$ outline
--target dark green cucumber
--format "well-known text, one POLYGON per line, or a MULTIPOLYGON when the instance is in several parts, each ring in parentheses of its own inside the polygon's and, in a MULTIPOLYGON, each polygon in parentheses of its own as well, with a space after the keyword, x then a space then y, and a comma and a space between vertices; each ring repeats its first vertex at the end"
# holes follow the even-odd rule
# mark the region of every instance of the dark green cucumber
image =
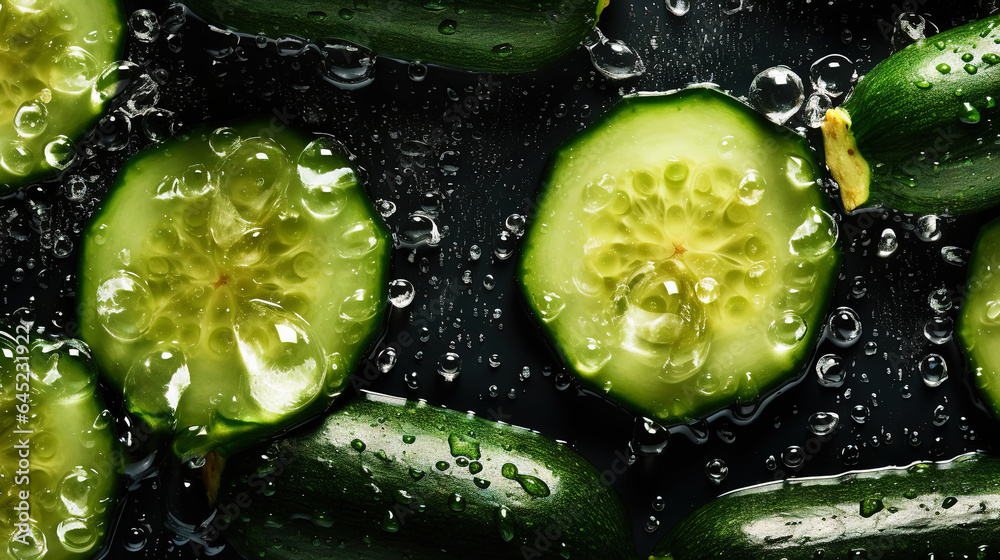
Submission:
POLYGON ((271 36, 290 34, 310 39, 339 38, 368 47, 377 55, 408 60, 415 60, 459 69, 496 72, 522 72, 540 69, 553 63, 573 51, 594 27, 607 0, 479 0, 472 2, 453 0, 189 0, 184 3, 197 14, 211 22, 247 33, 260 33, 271 36))
POLYGON ((830 110, 822 127, 827 163, 840 188, 846 210, 869 206, 886 206, 906 212, 964 214, 1000 204, 1000 150, 994 141, 1000 130, 996 105, 1000 90, 1000 14, 915 42, 877 65, 860 82, 842 107, 830 110))
POLYGON ((44 1, 0 1, 0 185, 15 186, 43 173, 67 167, 75 159, 77 152, 74 143, 102 111, 109 94, 102 90, 97 78, 119 57, 124 42, 122 9, 118 0, 48 0, 44 1))
POLYGON ((526 301, 563 360, 585 385, 666 426, 692 421, 736 403, 752 408, 767 394, 799 373, 817 341, 839 267, 838 228, 830 213, 830 199, 817 184, 818 168, 803 138, 771 122, 741 102, 717 90, 699 87, 664 95, 637 96, 625 99, 602 119, 561 147, 552 160, 519 266, 519 283, 526 301))
POLYGON ((112 416, 105 407, 98 391, 96 366, 85 345, 75 340, 49 341, 29 340, 30 333, 27 323, 21 323, 12 334, 0 330, 0 478, 5 483, 0 499, 0 534, 3 538, 1 558, 9 559, 82 560, 95 557, 111 532, 116 503, 123 481, 123 459, 112 416))
POLYGON ((419 402, 369 394, 334 413, 308 431, 228 459, 218 502, 220 528, 229 524, 228 539, 245 557, 266 559, 333 558, 427 560, 445 558, 520 559, 537 558, 627 560, 635 557, 628 519, 612 488, 595 468, 567 446, 531 431, 419 402))
POLYGON ((1000 218, 982 227, 972 250, 969 268, 966 295, 961 307, 957 323, 956 334, 974 372, 974 381, 996 417, 1000 419, 1000 271, 1000 218))
POLYGON ((833 477, 820 477, 769 483, 723 495, 682 520, 660 541, 649 560, 779 560, 858 559, 905 560, 936 558, 1000 558, 1000 458, 971 454, 942 463, 916 463, 909 466, 848 473, 833 477))
POLYGON ((84 236, 79 291, 81 332, 110 381, 123 392, 129 409, 149 423, 158 433, 175 436, 173 448, 178 457, 187 458, 215 450, 229 454, 322 412, 341 391, 382 326, 387 299, 390 240, 387 228, 371 204, 344 148, 328 136, 312 137, 262 121, 194 133, 190 138, 163 143, 137 156, 126 165, 100 211, 94 215, 84 236))

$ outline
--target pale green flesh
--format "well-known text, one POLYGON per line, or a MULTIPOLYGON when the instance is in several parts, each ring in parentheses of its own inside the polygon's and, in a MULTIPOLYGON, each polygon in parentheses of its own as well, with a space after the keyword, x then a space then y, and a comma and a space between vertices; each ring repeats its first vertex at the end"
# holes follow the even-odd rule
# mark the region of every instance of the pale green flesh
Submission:
POLYGON ((0 502, 3 513, 0 517, 0 558, 37 558, 42 551, 44 559, 90 558, 99 550, 109 529, 121 476, 121 456, 118 451, 112 418, 97 394, 97 371, 84 346, 75 341, 52 344, 16 341, 5 333, 0 333, 0 472, 5 486, 0 502), (25 405, 21 396, 24 383, 31 395, 28 405, 27 422, 20 423, 18 405, 25 405), (30 520, 20 527, 22 511, 27 511, 30 520), (18 377, 26 369, 30 371, 30 378, 18 377))
POLYGON ((83 336, 92 346, 105 372, 124 391, 130 407, 160 430, 176 432, 175 452, 182 457, 214 449, 242 447, 308 416, 338 395, 381 322, 386 300, 389 241, 383 222, 374 212, 346 159, 334 149, 324 156, 315 150, 330 141, 322 138, 309 144, 293 133, 269 133, 274 139, 252 136, 259 131, 247 125, 239 134, 231 128, 213 133, 212 146, 224 146, 236 135, 242 138, 218 156, 203 139, 174 143, 169 150, 150 151, 128 166, 105 209, 90 224, 83 260, 83 336), (304 148, 322 161, 331 175, 317 178, 295 168, 304 148), (316 185, 306 188, 302 176, 316 185))
POLYGON ((814 342, 838 266, 837 226, 827 211, 827 198, 816 185, 812 158, 799 137, 779 135, 742 104, 714 90, 696 89, 665 97, 629 99, 596 127, 561 150, 554 163, 525 252, 521 279, 530 303, 560 352, 585 383, 664 423, 684 422, 739 399, 750 401, 796 371, 814 342))
POLYGON ((118 3, 111 0, 0 0, 0 185, 12 183, 42 170, 66 167, 75 156, 75 143, 79 134, 101 111, 106 99, 94 86, 99 75, 117 59, 122 39, 122 22, 118 3))
POLYGON ((969 270, 967 298, 962 305, 957 331, 974 369, 975 380, 988 404, 995 414, 1000 413, 1000 272, 1000 221, 995 220, 983 228, 973 250, 969 270))

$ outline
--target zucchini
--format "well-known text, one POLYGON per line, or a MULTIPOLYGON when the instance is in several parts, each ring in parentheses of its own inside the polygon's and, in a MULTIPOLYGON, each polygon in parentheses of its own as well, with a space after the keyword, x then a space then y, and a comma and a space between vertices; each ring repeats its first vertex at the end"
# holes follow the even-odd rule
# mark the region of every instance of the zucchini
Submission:
POLYGON ((568 367, 586 385, 665 425, 689 422, 734 403, 750 406, 801 370, 816 341, 839 269, 838 228, 829 212, 829 197, 819 188, 813 154, 802 138, 770 121, 737 100, 715 89, 696 87, 665 95, 628 97, 595 124, 560 148, 551 162, 519 267, 519 284, 530 309, 568 367))
POLYGON ((950 461, 845 473, 839 476, 795 479, 769 483, 725 494, 680 521, 660 540, 649 560, 774 560, 859 559, 906 560, 916 558, 996 558, 1000 550, 1000 458, 971 454, 950 461))
POLYGON ((128 162, 99 212, 94 215, 84 234, 79 291, 81 336, 91 345, 102 371, 125 396, 128 408, 161 434, 175 434, 173 450, 180 459, 244 447, 321 412, 341 391, 382 325, 387 298, 390 240, 387 228, 366 196, 346 150, 330 137, 311 138, 289 129, 276 130, 265 122, 248 122, 233 128, 220 128, 156 146, 128 162))
POLYGON ((866 206, 887 206, 904 212, 965 214, 1000 204, 1000 162, 994 140, 1000 131, 995 108, 1000 92, 1000 14, 917 41, 878 64, 860 82, 842 107, 829 110, 822 126, 827 164, 840 187, 841 198, 847 211, 866 206))
POLYGON ((95 84, 103 71, 119 57, 124 42, 123 29, 124 25, 120 3, 114 0, 49 0, 45 1, 0 1, 0 185, 15 186, 46 172, 67 167, 78 155, 74 143, 101 112, 108 98, 95 84))
POLYGON ((216 528, 228 528, 228 540, 247 558, 299 559, 304 555, 315 559, 351 558, 427 560, 445 558, 524 559, 537 558, 627 560, 635 558, 628 518, 612 488, 595 468, 568 447, 532 431, 417 402, 367 393, 304 432, 230 459, 221 485, 216 528))
POLYGON ((211 22, 247 33, 260 33, 271 36, 289 34, 315 40, 334 37, 365 46, 380 56, 418 61, 459 69, 492 72, 526 72, 546 67, 573 51, 594 27, 608 0, 480 0, 468 3, 457 0, 279 0, 187 0, 186 5, 197 14, 211 22))
POLYGON ((955 332, 974 373, 974 381, 995 416, 1000 419, 1000 272, 1000 219, 996 219, 981 228, 971 253, 965 299, 961 306, 955 332))
POLYGON ((98 392, 96 367, 85 345, 75 340, 56 341, 29 340, 29 325, 22 322, 13 335, 6 331, 0 332, 0 472, 4 481, 4 489, 0 499, 0 533, 4 538, 2 558, 59 560, 92 558, 101 550, 106 536, 111 532, 116 502, 122 486, 123 459, 113 421, 98 392))

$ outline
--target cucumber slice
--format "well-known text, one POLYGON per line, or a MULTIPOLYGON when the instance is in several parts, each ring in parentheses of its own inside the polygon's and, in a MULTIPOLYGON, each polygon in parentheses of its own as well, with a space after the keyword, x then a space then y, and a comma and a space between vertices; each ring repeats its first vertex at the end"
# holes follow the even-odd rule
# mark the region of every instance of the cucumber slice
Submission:
POLYGON ((112 0, 0 0, 0 185, 13 185, 39 173, 68 166, 76 157, 75 139, 101 112, 108 97, 93 87, 98 77, 119 55, 123 41, 123 22, 119 3, 112 0))
POLYGON ((387 228, 368 200, 345 149, 329 137, 308 138, 290 130, 275 131, 262 122, 226 128, 161 145, 134 158, 120 174, 116 187, 87 228, 84 241, 80 292, 82 336, 93 347, 101 369, 124 392, 129 408, 160 432, 175 432, 174 452, 185 459, 214 449, 223 455, 301 421, 325 408, 340 392, 380 327, 387 299, 390 240, 387 228))
POLYGON ((672 94, 628 97, 593 126, 559 149, 551 164, 520 264, 519 281, 529 305, 567 365, 587 385, 666 425, 687 422, 737 401, 748 405, 798 372, 812 348, 838 272, 837 224, 828 212, 829 198, 817 185, 814 157, 802 138, 773 124, 740 102, 719 91, 698 86, 672 94))
POLYGON ((27 330, 19 328, 17 338, 0 331, 0 477, 5 483, 0 502, 0 534, 5 537, 0 555, 5 558, 83 559, 93 557, 100 549, 105 536, 110 530, 115 503, 122 479, 122 458, 112 418, 97 392, 97 370, 86 346, 75 340, 54 342, 28 341, 27 330))
POLYGON ((956 333, 975 374, 974 379, 990 409, 1000 419, 1000 275, 997 271, 1000 266, 1000 219, 996 219, 982 228, 972 250, 968 275, 966 298, 962 304, 957 323, 956 333))

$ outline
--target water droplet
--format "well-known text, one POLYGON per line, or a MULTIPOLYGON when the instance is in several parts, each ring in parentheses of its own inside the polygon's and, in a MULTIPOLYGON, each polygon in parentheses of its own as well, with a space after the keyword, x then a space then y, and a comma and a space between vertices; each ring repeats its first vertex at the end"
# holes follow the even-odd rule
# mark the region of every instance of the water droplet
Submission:
POLYGON ((399 225, 397 232, 398 243, 401 247, 414 248, 424 246, 435 247, 439 245, 443 236, 434 218, 426 212, 418 210, 410 213, 405 222, 399 225))
MULTIPOLYGON (((660 525, 660 521, 654 516, 649 516, 646 523, 645 528, 646 533, 654 533, 659 529, 660 525)), ((718 484, 718 482, 715 483, 718 484)))
POLYGON ((674 16, 684 16, 690 10, 691 4, 691 0, 665 0, 666 7, 674 16))
POLYGON ((695 289, 696 297, 702 302, 707 304, 717 300, 721 292, 721 289, 717 281, 711 277, 703 277, 696 285, 695 289))
POLYGON ((828 332, 830 340, 839 346, 844 347, 850 346, 856 342, 862 333, 862 326, 858 315, 851 307, 838 307, 831 315, 828 321, 828 332))
POLYGON ((497 235, 497 237, 494 249, 494 255, 500 260, 507 260, 514 254, 516 246, 516 238, 510 231, 504 230, 497 235))
POLYGON ((956 266, 964 266, 968 261, 970 251, 956 246, 945 246, 941 248, 941 255, 943 260, 948 264, 956 266))
MULTIPOLYGON (((375 79, 375 55, 367 48, 341 39, 325 39, 320 46, 321 51, 324 57, 318 67, 321 78, 339 88, 349 90, 359 89, 370 84, 375 79)), ((346 7, 340 11, 342 18, 345 11, 350 12, 346 7)))
POLYGON ((816 412, 811 415, 808 420, 808 429, 814 434, 820 436, 831 434, 839 427, 839 415, 832 412, 816 412))
POLYGON ((439 360, 437 370, 439 374, 447 381, 452 382, 458 377, 461 371, 462 361, 459 355, 453 352, 446 352, 439 360))
POLYGON ((790 312, 784 313, 771 323, 768 329, 768 337, 770 341, 779 347, 785 348, 794 346, 804 340, 807 330, 807 326, 803 318, 797 314, 790 312))
POLYGON ((795 231, 789 241, 789 248, 793 254, 808 257, 818 257, 826 254, 835 246, 839 233, 838 227, 833 217, 823 210, 812 207, 809 211, 807 217, 795 231))
POLYGON ((499 389, 497 385, 493 384, 488 387, 488 391, 491 397, 496 398, 499 394, 499 389))
POLYGON ((945 360, 940 354, 932 353, 926 356, 919 362, 918 369, 925 384, 929 387, 937 387, 943 383, 948 377, 948 368, 945 360))
POLYGON ((593 67, 606 78, 612 80, 618 80, 634 78, 642 75, 645 71, 645 65, 637 52, 620 40, 608 40, 596 26, 584 42, 584 46, 588 50, 593 67))
POLYGON ((75 143, 69 138, 62 135, 58 135, 48 142, 44 148, 44 155, 46 163, 55 169, 62 170, 67 168, 77 159, 77 148, 75 143))
POLYGON ((376 360, 377 368, 383 373, 388 373, 397 364, 397 350, 391 346, 383 349, 378 355, 376 360))
POLYGON ((881 498, 867 498, 861 500, 859 506, 859 513, 864 518, 868 518, 883 510, 884 508, 884 504, 881 498))
POLYGON ((740 11, 743 7, 743 0, 723 0, 722 5, 722 10, 725 15, 734 15, 740 11))
POLYGON ((630 448, 644 455, 659 455, 665 450, 669 442, 670 434, 668 430, 649 418, 640 417, 636 419, 632 439, 630 442, 630 448))
POLYGON ((143 43, 151 43, 156 41, 160 33, 160 27, 158 19, 155 13, 147 9, 140 9, 133 12, 128 19, 128 26, 134 37, 139 41, 143 43))
POLYGON ((885 228, 881 234, 878 246, 878 255, 883 258, 891 256, 898 248, 897 236, 894 230, 890 228, 885 228))
POLYGON ((394 279, 389 283, 388 294, 390 304, 397 308, 404 308, 410 305, 414 299, 415 295, 415 289, 413 285, 409 280, 403 279, 394 279))
POLYGON ((149 329, 153 318, 153 301, 145 282, 134 274, 124 271, 119 271, 100 285, 97 290, 97 315, 100 322, 109 333, 122 340, 133 340, 139 337, 149 329))
POLYGON ((946 413, 946 409, 943 405, 939 405, 935 407, 932 413, 932 421, 935 426, 940 427, 944 425, 951 417, 946 413))
POLYGON ((504 542, 510 542, 514 537, 514 531, 515 527, 509 510, 504 506, 500 506, 496 512, 497 527, 501 537, 504 542))
POLYGON ((823 57, 814 62, 810 68, 810 80, 814 88, 822 91, 831 97, 838 97, 848 91, 858 78, 854 63, 848 57, 838 54, 832 54, 823 57))
POLYGON ((705 473, 709 480, 718 486, 726 478, 729 472, 729 468, 725 462, 721 459, 715 458, 717 459, 711 459, 705 466, 705 473))
POLYGON ((20 137, 29 138, 37 136, 43 132, 47 126, 49 119, 47 106, 37 99, 26 101, 19 106, 15 113, 13 121, 14 127, 20 137))
POLYGON ((827 111, 833 107, 833 103, 831 99, 827 94, 820 92, 815 92, 810 94, 805 103, 804 111, 805 121, 810 128, 819 128, 825 120, 827 111))
POLYGON ((827 387, 838 387, 842 386, 846 378, 846 370, 843 364, 840 356, 833 354, 827 354, 818 359, 816 365, 816 371, 820 385, 827 387))
POLYGON ((407 71, 408 77, 415 82, 422 82, 428 74, 428 68, 425 64, 418 62, 411 62, 408 66, 407 71))
POLYGON ((479 245, 474 244, 469 247, 469 257, 471 261, 477 261, 481 258, 482 250, 479 245))
POLYGON ((453 20, 449 19, 445 19, 439 24, 438 29, 439 33, 446 35, 451 35, 457 32, 457 28, 458 24, 453 20))
POLYGON ((928 297, 928 302, 930 307, 935 313, 942 314, 952 309, 954 303, 947 288, 940 288, 931 292, 928 297))
POLYGON ((954 323, 953 319, 949 317, 933 317, 924 325, 924 337, 934 344, 944 344, 950 341, 952 338, 954 323))
POLYGON ((941 238, 942 234, 939 217, 935 215, 924 215, 918 218, 914 232, 921 241, 935 241, 941 238))
POLYGON ((411 389, 417 389, 419 386, 418 373, 414 371, 410 371, 404 375, 404 379, 407 385, 411 389))
POLYGON ((851 415, 852 420, 858 424, 865 424, 870 416, 870 409, 865 405, 857 405, 852 408, 851 415))
POLYGON ((751 103, 755 107, 771 120, 780 124, 784 123, 800 109, 804 101, 804 90, 802 82, 798 75, 786 66, 776 66, 764 70, 755 77, 750 86, 749 95, 751 103))
POLYGON ((496 284, 494 277, 490 273, 484 277, 483 284, 484 289, 488 291, 493 290, 496 284))
POLYGON ((789 468, 796 469, 802 466, 805 462, 806 453, 800 446, 790 446, 781 453, 781 461, 789 468))

